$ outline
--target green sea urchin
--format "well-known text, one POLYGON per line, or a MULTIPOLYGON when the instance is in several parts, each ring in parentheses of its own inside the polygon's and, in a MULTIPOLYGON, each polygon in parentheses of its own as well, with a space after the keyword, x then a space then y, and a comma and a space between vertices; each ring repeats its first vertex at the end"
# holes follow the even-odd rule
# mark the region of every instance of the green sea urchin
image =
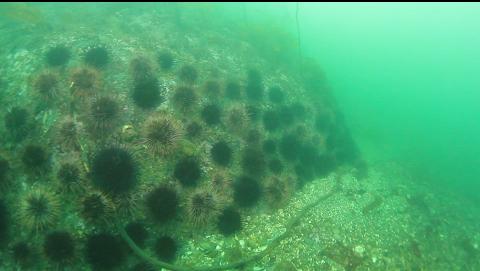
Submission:
POLYGON ((213 161, 218 165, 225 167, 229 165, 232 159, 232 154, 233 152, 229 145, 224 141, 220 141, 213 144, 210 153, 213 161))
POLYGON ((210 222, 218 215, 220 208, 219 203, 214 193, 204 189, 199 189, 190 195, 187 200, 187 213, 190 220, 193 224, 198 225, 205 225, 210 222))
POLYGON ((110 97, 105 96, 103 97, 95 98, 90 106, 89 117, 91 127, 94 132, 103 133, 111 132, 111 131, 117 124, 120 117, 121 110, 120 106, 116 100, 110 97))
POLYGON ((233 189, 234 187, 234 200, 236 204, 240 207, 251 207, 255 205, 259 201, 262 194, 262 190, 260 185, 257 180, 254 179, 247 176, 240 176, 234 184, 233 189))
POLYGON ((18 216, 21 223, 23 225, 29 229, 35 231, 41 231, 45 229, 54 225, 57 221, 60 210, 60 203, 56 196, 46 191, 38 189, 35 189, 28 194, 21 200, 18 212, 18 216))
POLYGON ((134 103, 139 107, 143 109, 154 109, 164 101, 164 98, 159 85, 158 79, 154 77, 146 77, 148 78, 137 79, 134 83, 133 91, 132 96, 134 103))
POLYGON ((226 98, 231 100, 234 101, 240 100, 242 97, 241 87, 239 83, 236 81, 228 81, 226 84, 224 92, 225 92, 225 96, 226 98))
POLYGON ((174 172, 174 176, 182 185, 187 186, 195 186, 200 178, 202 172, 197 160, 193 157, 185 157, 177 162, 175 166, 174 172))
POLYGON ((105 47, 101 46, 96 46, 88 48, 84 56, 84 60, 86 64, 98 69, 102 69, 102 68, 106 67, 110 60, 110 55, 108 51, 105 47))
POLYGON ((270 101, 275 104, 280 104, 284 102, 285 100, 285 95, 281 88, 278 86, 274 86, 270 88, 268 94, 270 101))
POLYGON ((160 223, 164 223, 172 219, 176 216, 177 212, 177 208, 179 203, 177 192, 173 189, 165 186, 161 186, 156 188, 152 191, 146 196, 146 202, 147 208, 151 216, 156 222, 160 223))
POLYGON ((44 168, 48 165, 49 161, 49 156, 45 149, 42 146, 38 145, 30 144, 25 147, 22 155, 21 159, 23 163, 26 168, 32 170, 36 170, 44 168))
POLYGON ((218 219, 217 226, 218 230, 225 236, 229 236, 241 230, 242 228, 242 221, 240 213, 237 210, 232 207, 227 207, 227 208, 223 210, 218 219))
POLYGON ((175 240, 172 237, 168 236, 161 236, 156 240, 154 249, 155 253, 162 261, 169 262, 173 262, 175 258, 177 251, 177 244, 175 240))
POLYGON ((56 143, 61 147, 63 151, 78 151, 80 148, 79 142, 79 138, 82 134, 84 129, 83 128, 83 123, 77 121, 70 117, 67 117, 61 120, 60 120, 57 126, 56 133, 56 143))
POLYGON ((196 82, 199 76, 198 73, 197 69, 194 66, 190 65, 185 65, 181 67, 178 74, 180 80, 188 84, 192 84, 196 82))
POLYGON ((13 244, 11 250, 12 257, 16 264, 23 268, 26 268, 30 266, 33 262, 34 251, 33 250, 30 244, 26 241, 20 241, 13 244))
POLYGON ((212 126, 213 125, 217 125, 221 123, 222 113, 221 109, 218 105, 214 104, 209 104, 204 106, 201 112, 201 117, 204 122, 208 125, 212 126))
POLYGON ((131 154, 127 150, 120 147, 108 147, 98 152, 93 159, 91 167, 91 176, 94 185, 106 193, 119 194, 125 193, 130 191, 137 185, 138 169, 136 162, 131 154))
POLYGON ((204 86, 204 93, 207 97, 214 98, 218 99, 221 94, 221 86, 219 82, 215 80, 210 80, 206 82, 204 86))
POLYGON ((252 147, 248 147, 243 151, 241 161, 241 166, 245 173, 252 176, 261 176, 265 173, 266 167, 266 159, 264 154, 263 151, 258 148, 252 147))
POLYGON ((100 85, 100 77, 99 73, 95 70, 90 68, 83 67, 79 68, 73 70, 71 74, 70 81, 70 87, 72 92, 76 97, 83 98, 90 97, 95 94, 98 90, 100 85))
POLYGON ((8 233, 10 224, 9 217, 9 213, 6 205, 2 199, 0 199, 0 245, 3 245, 3 241, 8 238, 7 237, 8 233))
POLYGON ((190 87, 186 86, 181 86, 176 88, 172 97, 172 101, 173 105, 182 111, 186 111, 194 107, 196 104, 198 100, 197 94, 196 94, 194 89, 190 87))
POLYGON ((148 232, 144 223, 137 221, 128 224, 125 228, 125 230, 129 237, 134 241, 136 245, 140 247, 144 247, 145 243, 148 238, 148 232))
POLYGON ((144 80, 150 78, 154 76, 154 69, 152 64, 148 58, 144 56, 137 56, 130 61, 130 69, 132 76, 134 80, 144 80))
POLYGON ((278 208, 284 205, 293 192, 295 187, 294 184, 293 179, 288 177, 277 177, 275 176, 268 179, 265 184, 264 193, 267 204, 272 208, 278 208))
POLYGON ((54 67, 63 66, 67 64, 71 57, 71 54, 70 49, 65 46, 59 45, 56 46, 51 48, 47 51, 46 56, 46 61, 48 65, 54 67))
POLYGON ((233 133, 238 134, 236 135, 244 134, 250 124, 249 117, 247 110, 242 106, 235 106, 231 108, 230 108, 227 113, 225 117, 225 123, 227 128, 233 133))
POLYGON ((173 118, 163 115, 152 117, 146 121, 142 132, 145 145, 147 146, 148 150, 152 151, 155 154, 164 156, 169 154, 176 148, 177 144, 183 133, 179 124, 173 118))
POLYGON ((111 200, 107 196, 100 192, 92 192, 83 197, 80 202, 80 214, 84 220, 91 224, 96 225, 101 225, 110 222, 113 216, 115 210, 115 206, 111 200))
POLYGON ((166 50, 162 50, 164 51, 159 52, 158 57, 158 61, 161 69, 165 71, 171 70, 173 66, 175 63, 174 57, 173 57, 172 53, 166 50))
POLYGON ((59 78, 57 74, 49 71, 40 74, 35 80, 33 84, 33 87, 38 94, 47 99, 51 99, 57 96, 58 92, 59 78))
POLYGON ((63 162, 57 172, 57 178, 60 182, 62 186, 66 188, 66 190, 72 190, 75 188, 79 187, 82 177, 80 168, 75 164, 71 162, 63 162))
POLYGON ((263 99, 264 93, 263 79, 259 71, 254 69, 252 69, 247 72, 247 83, 245 89, 246 96, 250 101, 257 102, 261 101, 263 99))
POLYGON ((127 252, 124 245, 118 237, 108 233, 99 233, 95 234, 88 235, 85 248, 85 260, 92 266, 94 270, 113 270, 124 264, 125 260, 126 260, 127 252))
POLYGON ((75 255, 75 245, 74 240, 70 233, 63 231, 55 231, 48 234, 45 238, 44 244, 43 245, 43 249, 46 256, 50 261, 61 264, 64 264, 72 260, 75 255))
POLYGON ((30 115, 26 109, 22 107, 12 107, 6 114, 4 118, 4 122, 6 131, 10 134, 15 141, 20 141, 26 138, 31 132, 31 127, 29 119, 30 115))
POLYGON ((0 157, 0 191, 7 186, 8 183, 10 178, 9 178, 11 167, 9 161, 4 158, 1 155, 0 157))

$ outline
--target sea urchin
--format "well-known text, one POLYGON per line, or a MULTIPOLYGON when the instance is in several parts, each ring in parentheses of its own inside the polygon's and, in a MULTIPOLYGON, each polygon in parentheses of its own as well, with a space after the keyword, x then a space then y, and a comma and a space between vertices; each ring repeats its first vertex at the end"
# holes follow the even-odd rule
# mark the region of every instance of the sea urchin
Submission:
POLYGON ((9 223, 8 218, 9 214, 8 213, 7 208, 2 199, 0 199, 0 246, 6 238, 8 231, 9 223))
POLYGON ((172 237, 168 236, 162 236, 156 240, 155 247, 154 249, 157 256, 163 261, 170 262, 174 261, 176 255, 177 249, 177 245, 175 241, 172 237))
POLYGON ((174 177, 179 180, 182 185, 188 186, 192 186, 196 185, 201 176, 201 169, 196 159, 192 157, 186 157, 177 162, 175 166, 174 173, 174 177))
POLYGON ((228 144, 224 141, 220 141, 213 144, 213 145, 210 152, 211 154, 212 159, 216 164, 224 167, 229 165, 231 161, 232 157, 232 150, 228 144))
POLYGON ((103 68, 109 63, 110 59, 109 53, 105 47, 100 46, 96 46, 94 47, 90 47, 86 52, 84 56, 84 59, 85 63, 95 68, 99 69, 103 68))
POLYGON ((137 173, 138 175, 137 165, 131 154, 126 150, 120 147, 109 147, 98 152, 94 157, 91 168, 91 174, 94 185, 106 193, 119 194, 127 192, 134 188, 137 183, 137 173))
POLYGON ((92 266, 94 270, 112 270, 122 265, 126 259, 126 252, 124 244, 115 236, 107 233, 91 234, 87 240, 85 250, 85 257, 87 262, 92 266))
POLYGON ((68 63, 69 59, 70 61, 71 54, 70 50, 66 47, 61 45, 59 45, 49 49, 46 54, 46 61, 48 65, 53 67, 62 66, 68 63))
POLYGON ((170 153, 175 149, 182 134, 179 124, 172 118, 164 116, 159 116, 150 118, 146 122, 143 131, 143 136, 146 146, 155 154, 162 155, 166 155, 170 153))
POLYGON ((56 221, 58 217, 60 204, 56 196, 46 191, 40 190, 34 190, 23 199, 22 199, 20 203, 19 214, 19 218, 22 224, 31 230, 38 231, 44 230, 44 229, 53 225, 56 221))
POLYGON ((227 207, 229 208, 224 209, 218 219, 217 226, 219 230, 223 235, 228 236, 233 234, 236 232, 240 231, 242 227, 242 222, 240 213, 232 207, 227 207))
POLYGON ((246 176, 241 176, 234 184, 234 200, 236 204, 240 207, 251 207, 255 205, 259 200, 261 196, 262 192, 260 185, 256 180, 246 176))
POLYGON ((188 197, 187 202, 187 210, 188 216, 192 223, 196 225, 205 225, 219 214, 219 204, 214 194, 206 189, 201 189, 194 192, 188 197))
POLYGON ((137 106, 143 109, 152 109, 158 106, 164 99, 161 92, 159 85, 158 79, 154 77, 146 77, 148 78, 143 78, 135 81, 133 90, 132 95, 133 100, 137 106))
POLYGON ((74 241, 70 233, 63 231, 56 231, 49 233, 46 237, 43 245, 43 249, 46 256, 50 261, 57 263, 64 264, 72 260, 73 256, 74 258, 75 246, 74 241))
POLYGON ((102 132, 106 132, 114 127, 119 117, 120 113, 120 107, 115 99, 104 96, 106 97, 101 97, 94 99, 90 107, 90 113, 89 111, 91 122, 92 127, 95 131, 102 132))
POLYGON ((164 223, 172 219, 176 216, 178 203, 179 201, 178 196, 175 190, 171 188, 162 186, 156 188, 148 194, 146 198, 146 202, 147 208, 150 214, 156 222, 160 223, 164 223))
POLYGON ((49 157, 47 153, 44 149, 44 148, 39 145, 35 145, 31 144, 33 145, 27 145, 25 148, 21 158, 24 165, 26 167, 29 169, 40 169, 46 167, 49 161, 49 157))

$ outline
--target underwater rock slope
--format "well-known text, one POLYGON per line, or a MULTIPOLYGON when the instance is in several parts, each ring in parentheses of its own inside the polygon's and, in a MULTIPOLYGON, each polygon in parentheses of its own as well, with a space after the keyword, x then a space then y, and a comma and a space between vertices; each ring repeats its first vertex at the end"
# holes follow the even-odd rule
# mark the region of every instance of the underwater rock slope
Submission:
POLYGON ((180 264, 216 264, 237 260, 246 244, 237 239, 248 226, 250 219, 282 208, 297 191, 310 181, 327 176, 341 165, 352 164, 364 170, 356 147, 332 98, 316 70, 308 70, 303 77, 291 69, 270 62, 259 55, 252 44, 236 36, 198 27, 182 28, 163 11, 154 11, 137 16, 121 10, 104 18, 81 23, 73 18, 69 25, 45 27, 20 27, 33 41, 22 45, 12 36, 12 43, 3 36, 1 83, 2 119, 0 157, 0 240, 2 264, 10 271, 19 266, 42 270, 60 266, 78 270, 87 266, 94 269, 139 268, 144 265, 133 255, 119 235, 119 228, 123 228, 137 245, 162 261, 180 264))

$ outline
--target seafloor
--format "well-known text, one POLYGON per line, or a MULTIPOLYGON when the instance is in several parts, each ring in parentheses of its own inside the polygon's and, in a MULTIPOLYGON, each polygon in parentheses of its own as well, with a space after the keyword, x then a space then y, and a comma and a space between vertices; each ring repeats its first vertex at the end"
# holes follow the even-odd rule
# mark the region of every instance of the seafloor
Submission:
MULTIPOLYGON (((368 164, 368 174, 359 174, 357 169, 350 164, 340 165, 327 175, 305 183, 289 195, 285 203, 270 209, 265 202, 248 210, 242 210, 244 228, 232 236, 225 237, 209 226, 200 229, 190 224, 158 226, 148 222, 148 229, 152 236, 167 234, 175 235, 181 245, 175 264, 181 266, 215 266, 237 261, 266 249, 274 238, 285 232, 289 224, 289 234, 263 258, 240 267, 246 270, 480 270, 480 225, 478 221, 478 207, 455 194, 434 189, 401 165, 391 162, 368 164), (303 214, 303 208, 325 195, 330 195, 303 214), (289 223, 301 213, 298 223, 289 223)), ((179 63, 192 63, 201 72, 202 81, 209 76, 240 77, 250 65, 268 75, 267 80, 280 82, 298 90, 298 98, 305 98, 296 75, 289 74, 289 69, 278 69, 247 42, 232 37, 228 29, 215 25, 215 30, 210 30, 207 25, 200 31, 179 30, 167 12, 156 11, 135 13, 126 9, 115 10, 108 16, 88 17, 88 12, 82 16, 63 10, 61 17, 53 10, 41 14, 35 9, 18 6, 4 20, 0 33, 0 57, 1 117, 15 105, 24 105, 36 112, 35 121, 39 126, 36 143, 57 147, 50 140, 66 106, 58 105, 52 106, 33 94, 32 86, 35 76, 46 70, 43 57, 48 49, 60 44, 72 48, 72 58, 67 70, 59 70, 61 75, 68 79, 69 70, 82 65, 81 54, 92 45, 104 45, 111 54, 112 63, 103 72, 102 81, 123 104, 126 117, 120 125, 119 133, 123 144, 140 132, 139 122, 147 118, 150 113, 137 109, 129 97, 130 79, 129 63, 134 56, 154 58, 153 53, 169 47, 179 63)), ((32 234, 17 223, 10 233, 12 241, 27 240, 39 255, 30 267, 22 267, 13 259, 10 245, 0 248, 0 270, 91 270, 90 266, 83 258, 83 245, 78 243, 75 263, 52 264, 41 256, 43 234, 32 234)), ((72 200, 71 191, 61 195, 63 213, 60 224, 51 229, 69 229, 78 241, 99 229, 86 223, 75 213, 77 201, 72 200)), ((16 174, 14 184, 2 189, 2 197, 14 205, 30 190, 37 187, 59 186, 40 179, 32 182, 30 174, 16 174)), ((162 176, 170 175, 167 171, 172 162, 166 162, 167 166, 157 167, 162 159, 147 155, 142 157, 142 190, 149 191, 162 176)), ((18 154, 25 143, 14 142, 2 136, 0 155, 12 161, 13 169, 22 169, 18 154)), ((199 154, 206 153, 213 140, 223 133, 213 129, 203 139, 181 146, 183 152, 199 154)), ((175 72, 160 75, 167 96, 178 84, 175 72)), ((128 260, 115 270, 147 270, 136 265, 143 261, 131 252, 128 260)), ((130 206, 133 218, 144 217, 143 207, 130 206)), ((52 168, 58 167, 69 154, 55 155, 52 168)), ((94 140, 87 137, 82 147, 94 148, 94 140)), ((209 172, 213 171, 211 163, 204 161, 202 171, 209 172)), ((128 222, 130 213, 121 213, 119 221, 128 222)), ((171 104, 167 101, 160 106, 160 110, 167 110, 171 104)), ((101 230, 117 231, 114 225, 109 225, 101 230)), ((67 89, 71 86, 66 78, 61 86, 67 89)), ((90 159, 74 155, 73 160, 90 159)), ((133 197, 129 203, 142 200, 133 197)), ((2 125, 2 135, 7 133, 2 125)))

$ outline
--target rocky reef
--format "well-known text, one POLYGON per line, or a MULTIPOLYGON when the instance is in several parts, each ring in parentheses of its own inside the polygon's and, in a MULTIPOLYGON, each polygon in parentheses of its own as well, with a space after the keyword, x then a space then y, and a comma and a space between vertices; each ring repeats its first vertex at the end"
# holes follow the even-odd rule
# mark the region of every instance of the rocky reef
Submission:
POLYGON ((95 270, 150 270, 148 257, 177 266, 220 266, 246 258, 263 256, 263 237, 253 235, 249 244, 237 236, 252 230, 248 224, 252 218, 281 210, 300 189, 314 180, 325 178, 341 166, 349 165, 357 168, 360 175, 366 172, 365 166, 318 66, 296 57, 297 47, 283 44, 288 35, 271 26, 251 27, 247 36, 243 24, 222 26, 206 25, 203 17, 188 16, 192 11, 173 5, 135 11, 127 8, 99 11, 95 14, 70 14, 60 9, 44 9, 34 25, 28 21, 28 15, 14 17, 19 32, 7 32, 2 35, 1 70, 2 112, 0 159, 0 240, 2 264, 12 271, 16 266, 44 270, 59 266, 68 270, 79 270, 87 266, 95 270), (283 45, 264 54, 268 48, 260 37, 271 31, 268 42, 283 45), (21 44, 19 33, 28 33, 30 41, 21 44), (150 256, 139 259, 141 253, 150 256))

